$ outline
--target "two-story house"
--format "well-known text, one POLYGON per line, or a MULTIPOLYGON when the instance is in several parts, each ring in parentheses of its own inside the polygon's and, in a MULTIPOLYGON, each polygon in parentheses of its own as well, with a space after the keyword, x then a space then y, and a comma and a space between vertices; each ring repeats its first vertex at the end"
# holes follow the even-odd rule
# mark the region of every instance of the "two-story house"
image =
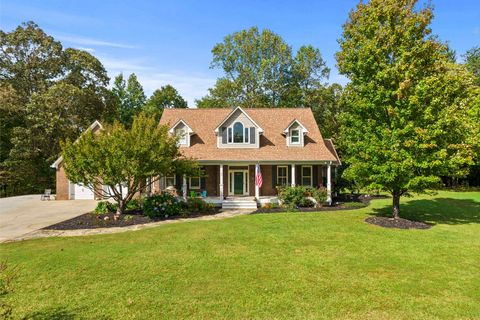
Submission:
MULTIPOLYGON (((197 160, 201 166, 201 175, 189 177, 177 175, 162 177, 152 186, 153 193, 173 186, 185 197, 192 195, 206 196, 206 200, 227 207, 255 206, 260 203, 275 201, 276 186, 299 185, 316 187, 323 186, 327 188, 330 202, 331 197, 333 168, 341 164, 331 140, 323 138, 310 108, 259 108, 243 109, 238 107, 234 109, 225 108, 213 109, 165 109, 161 117, 160 124, 168 125, 170 133, 179 136, 179 144, 183 155, 197 160), (260 170, 262 180, 261 187, 255 182, 260 170)), ((61 157, 52 165, 57 171, 57 199, 92 199, 96 196, 90 189, 69 182, 65 175, 61 157)), ((102 126, 96 121, 90 129, 99 130, 102 126)))

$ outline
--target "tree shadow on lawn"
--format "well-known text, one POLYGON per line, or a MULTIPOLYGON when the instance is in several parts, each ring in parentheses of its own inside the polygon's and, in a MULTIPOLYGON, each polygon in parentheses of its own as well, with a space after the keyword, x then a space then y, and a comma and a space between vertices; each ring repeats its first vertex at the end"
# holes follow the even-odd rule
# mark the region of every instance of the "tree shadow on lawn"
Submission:
MULTIPOLYGON (((430 200, 425 199, 421 200, 412 200, 405 203, 401 203, 400 208, 400 217, 408 220, 424 222, 430 224, 461 224, 480 223, 480 203, 472 200, 465 199, 435 198, 430 200)), ((391 217, 392 213, 392 208, 390 205, 385 207, 372 209, 374 216, 391 217)))
MULTIPOLYGON (((49 307, 42 310, 32 312, 21 319, 36 320, 60 320, 81 319, 85 318, 77 313, 81 313, 81 310, 77 309, 76 310, 68 309, 62 306, 57 307, 49 307)), ((96 319, 111 319, 105 316, 96 316, 96 319)))
POLYGON ((23 319, 35 320, 46 320, 48 319, 55 320, 66 319, 64 320, 75 319, 79 317, 74 312, 63 307, 49 307, 51 308, 46 308, 42 310, 36 311, 33 312, 24 317, 23 319))

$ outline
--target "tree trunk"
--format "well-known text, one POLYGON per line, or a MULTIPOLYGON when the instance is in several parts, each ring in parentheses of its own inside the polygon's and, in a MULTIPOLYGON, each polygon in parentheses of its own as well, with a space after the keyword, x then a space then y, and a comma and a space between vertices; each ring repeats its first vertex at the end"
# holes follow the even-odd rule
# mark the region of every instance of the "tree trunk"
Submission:
POLYGON ((400 210, 400 195, 398 194, 393 194, 393 206, 392 215, 394 219, 398 219, 401 217, 399 216, 400 210))
POLYGON ((122 198, 121 200, 117 200, 118 206, 117 211, 117 215, 123 214, 125 209, 126 203, 122 198))

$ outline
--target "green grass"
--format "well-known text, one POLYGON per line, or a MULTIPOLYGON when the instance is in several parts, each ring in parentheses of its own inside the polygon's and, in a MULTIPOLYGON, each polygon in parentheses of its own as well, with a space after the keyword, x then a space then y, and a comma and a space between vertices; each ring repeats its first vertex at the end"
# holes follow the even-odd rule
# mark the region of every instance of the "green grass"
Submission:
POLYGON ((310 213, 261 214, 235 217, 230 219, 172 224, 140 231, 88 237, 41 239, 0 245, 0 256, 21 269, 15 284, 15 291, 8 300, 14 305, 16 317, 28 317, 36 319, 100 319, 215 318, 314 319, 325 318, 348 319, 468 319, 480 317, 480 192, 442 192, 436 195, 402 199, 402 216, 437 224, 429 230, 392 230, 367 224, 362 221, 371 214, 390 212, 390 199, 374 200, 369 207, 356 210, 310 213))

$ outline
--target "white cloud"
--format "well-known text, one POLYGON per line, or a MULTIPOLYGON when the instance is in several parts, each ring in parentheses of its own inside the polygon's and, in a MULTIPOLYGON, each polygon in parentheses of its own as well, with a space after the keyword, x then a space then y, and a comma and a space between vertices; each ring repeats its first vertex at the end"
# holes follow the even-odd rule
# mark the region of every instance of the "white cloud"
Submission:
POLYGON ((119 48, 125 48, 129 49, 136 48, 135 46, 127 44, 113 42, 96 39, 78 36, 70 35, 56 35, 56 38, 60 40, 65 42, 69 42, 75 44, 93 46, 103 46, 119 48))

